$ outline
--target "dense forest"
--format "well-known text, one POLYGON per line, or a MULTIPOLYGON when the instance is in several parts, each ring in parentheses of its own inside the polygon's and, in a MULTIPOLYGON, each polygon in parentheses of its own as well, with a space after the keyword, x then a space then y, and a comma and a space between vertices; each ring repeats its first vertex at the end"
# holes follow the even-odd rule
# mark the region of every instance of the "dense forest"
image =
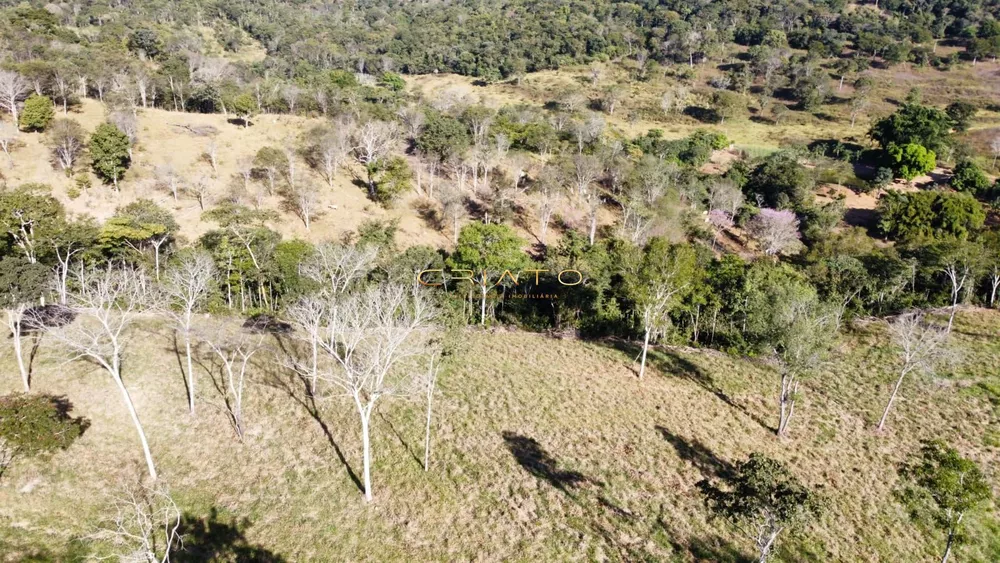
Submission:
MULTIPOLYGON (((387 501, 394 509, 328 533, 365 534, 381 526, 422 536, 445 525, 392 520, 413 510, 402 487, 421 491, 425 505, 454 500, 439 478, 474 499, 471 521, 534 512, 538 489, 558 495, 540 504, 557 531, 530 547, 537 558, 717 560, 770 559, 998 558, 993 507, 1000 396, 995 345, 1000 283, 1000 69, 1000 5, 995 1, 767 2, 467 1, 437 2, 162 2, 143 0, 120 3, 0 3, 0 260, 0 296, 10 334, 0 401, 0 499, 16 498, 14 509, 0 508, 0 560, 150 560, 284 560, 275 552, 250 547, 240 517, 273 518, 305 473, 297 463, 326 466, 330 450, 288 445, 321 429, 357 489, 337 490, 339 476, 308 474, 331 494, 309 505, 333 520, 354 514, 387 501), (658 424, 655 429, 698 474, 675 498, 677 466, 643 467, 630 410, 657 421, 697 392, 723 405, 697 403, 718 420, 750 421, 745 443, 724 445, 734 426, 712 427, 730 462, 658 424), (509 426, 530 419, 506 385, 540 399, 553 438, 604 449, 595 458, 630 461, 626 468, 600 467, 603 481, 561 466, 534 438, 492 425, 493 408, 509 426), (87 510, 54 534, 45 520, 73 486, 32 493, 36 473, 48 482, 116 488, 111 504, 86 498, 87 510), (117 467, 137 436, 142 449, 140 477, 124 483, 68 478, 66 454, 92 448, 95 471, 117 467), (601 400, 573 394, 592 387, 612 398, 607 411, 626 420, 620 451, 573 430, 603 419, 601 400), (541 489, 506 482, 510 468, 477 458, 499 444, 541 489), (95 400, 65 367, 106 375, 116 394, 95 400), (263 486, 251 467, 273 452, 288 482, 263 486), (385 413, 398 410, 420 431, 421 457, 385 413), (176 451, 179 432, 207 450, 226 449, 225 462, 176 451), (387 459, 394 436, 422 470, 415 476, 387 459), (564 371, 578 356, 613 373, 605 380, 564 371), (122 403, 123 411, 87 410, 92 421, 71 416, 75 392, 84 404, 122 403), (215 496, 226 496, 233 523, 220 525, 215 496), (231 534, 224 549, 210 532, 212 525, 231 534), (129 439, 103 435, 124 420, 129 439), (199 465, 228 473, 202 480, 199 465), (504 379, 520 368, 537 379, 504 379), (418 87, 430 79, 448 85, 428 91, 418 87), (692 522, 674 535, 667 521, 692 522), (863 499, 865 479, 881 483, 863 499), (487 426, 494 442, 473 440, 487 426)), ((292 518, 278 517, 268 541, 308 558, 380 558, 345 547, 302 547, 292 518)), ((475 544, 437 552, 399 539, 388 559, 470 557, 503 542, 485 530, 475 544)))

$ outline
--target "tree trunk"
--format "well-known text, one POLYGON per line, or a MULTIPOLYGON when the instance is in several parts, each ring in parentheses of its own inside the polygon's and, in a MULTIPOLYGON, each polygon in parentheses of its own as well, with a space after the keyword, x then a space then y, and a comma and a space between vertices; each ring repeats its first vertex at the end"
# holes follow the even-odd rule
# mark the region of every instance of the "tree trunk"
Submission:
POLYGON ((488 290, 485 284, 485 279, 483 279, 481 285, 481 325, 484 326, 485 324, 485 318, 486 306, 487 294, 488 290))
POLYGON ((195 413, 195 387, 193 374, 192 357, 190 337, 190 328, 186 327, 184 336, 187 368, 188 391, 189 393, 189 412, 192 417, 195 413))
POLYGON ((954 541, 957 528, 964 516, 964 513, 960 513, 954 525, 949 530, 946 547, 945 551, 942 558, 941 563, 947 563, 950 556, 954 541))
POLYGON ((891 408, 897 395, 903 381, 908 370, 903 369, 893 389, 883 414, 876 429, 880 432, 884 429, 884 426, 891 408))
POLYGON ((371 405, 364 409, 357 398, 355 400, 358 408, 361 420, 363 444, 363 466, 364 492, 366 502, 372 502, 372 492, 370 472, 371 459, 370 448, 370 421, 371 405))
POLYGON ((157 474, 144 430, 138 416, 131 398, 121 378, 118 365, 119 362, 117 358, 114 361, 113 370, 111 375, 120 391, 140 439, 150 478, 155 481, 157 478, 157 474))
POLYGON ((30 392, 30 377, 23 358, 21 331, 22 317, 23 313, 19 311, 16 312, 8 310, 8 325, 11 331, 11 337, 13 341, 14 354, 16 358, 19 370, 21 374, 25 392, 30 392))
POLYGON ((433 395, 433 383, 428 393, 425 433, 424 471, 429 471, 430 440, 431 438, 432 403, 433 395))
POLYGON ((641 357, 641 362, 639 376, 640 381, 643 378, 645 370, 648 349, 650 337, 650 331, 648 326, 645 331, 643 347, 641 357))

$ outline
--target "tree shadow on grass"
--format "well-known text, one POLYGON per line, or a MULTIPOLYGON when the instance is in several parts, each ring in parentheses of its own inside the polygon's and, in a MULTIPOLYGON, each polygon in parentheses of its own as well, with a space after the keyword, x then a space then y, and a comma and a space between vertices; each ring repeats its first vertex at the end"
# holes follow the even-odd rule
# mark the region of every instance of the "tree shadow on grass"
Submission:
POLYGON ((537 478, 545 481, 554 487, 567 494, 572 496, 571 490, 582 484, 589 483, 601 484, 578 472, 558 469, 558 462, 534 439, 511 432, 506 431, 501 434, 507 447, 518 463, 529 473, 537 478))
POLYGON ((218 513, 217 509, 213 507, 208 516, 201 517, 186 513, 183 517, 179 531, 183 536, 183 550, 174 556, 174 560, 194 563, 224 561, 234 561, 242 563, 280 563, 286 561, 285 558, 266 549, 249 543, 245 536, 245 531, 250 525, 249 520, 223 519, 218 513))
MULTIPOLYGON (((360 479, 353 469, 327 425, 320 415, 314 396, 311 391, 309 382, 303 377, 297 375, 288 370, 277 369, 269 372, 264 384, 284 392, 304 409, 320 427, 348 475, 359 491, 363 492, 364 488, 360 479)), ((294 355, 291 354, 283 340, 279 335, 274 335, 280 349, 291 361, 295 362, 294 355)))
POLYGON ((665 427, 657 425, 656 429, 668 443, 672 446, 679 457, 689 462, 706 477, 719 477, 724 478, 732 476, 735 469, 732 464, 718 457, 706 446, 697 439, 687 439, 675 434, 665 427))
MULTIPOLYGON (((647 362, 663 374, 673 374, 693 382, 714 395, 720 400, 729 406, 739 411, 768 431, 776 432, 776 428, 771 426, 744 406, 734 401, 717 383, 711 374, 706 372, 700 367, 667 348, 659 346, 650 346, 647 356, 647 362)), ((622 339, 606 339, 604 343, 637 359, 641 352, 641 346, 622 339)))

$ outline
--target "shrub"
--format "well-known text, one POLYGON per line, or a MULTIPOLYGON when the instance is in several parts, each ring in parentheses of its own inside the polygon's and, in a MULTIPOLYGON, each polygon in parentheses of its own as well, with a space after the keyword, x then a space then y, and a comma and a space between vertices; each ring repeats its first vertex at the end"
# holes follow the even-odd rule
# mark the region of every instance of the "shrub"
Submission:
POLYGON ((48 395, 14 394, 0 397, 0 474, 4 470, 5 463, 16 457, 26 457, 67 448, 89 427, 89 421, 83 418, 74 418, 69 415, 73 405, 65 398, 48 395))
POLYGON ((930 172, 936 166, 936 156, 934 152, 918 144, 911 143, 903 145, 890 145, 887 149, 893 168, 899 176, 909 181, 917 176, 930 172))
POLYGON ((972 232, 982 227, 985 220, 985 213, 981 204, 968 194, 933 191, 924 191, 912 193, 888 191, 879 202, 878 209, 880 217, 880 227, 885 234, 893 238, 907 239, 920 238, 933 238, 949 236, 965 238, 972 232))
POLYGON ((42 131, 47 127, 54 117, 55 113, 54 106, 52 100, 46 96, 42 96, 34 94, 25 100, 23 110, 19 120, 19 125, 22 130, 27 131, 42 131))
POLYGON ((956 166, 953 172, 953 176, 950 181, 951 187, 958 191, 970 193, 974 195, 984 195, 990 188, 990 182, 978 165, 968 159, 962 159, 956 166))

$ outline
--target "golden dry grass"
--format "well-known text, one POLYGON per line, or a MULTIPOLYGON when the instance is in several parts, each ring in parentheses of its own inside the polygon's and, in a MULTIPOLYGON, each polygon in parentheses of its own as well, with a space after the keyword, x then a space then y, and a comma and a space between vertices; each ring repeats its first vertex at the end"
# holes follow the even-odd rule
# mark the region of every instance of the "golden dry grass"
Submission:
MULTIPOLYGON (((216 506, 224 515, 248 519, 247 541, 293 561, 373 560, 617 560, 740 561, 753 550, 721 522, 709 520, 693 484, 760 450, 783 461, 826 498, 824 516, 799 536, 784 538, 778 560, 913 561, 933 559, 942 545, 940 535, 912 524, 894 497, 897 463, 916 450, 920 438, 943 437, 990 469, 998 461, 996 412, 978 383, 995 381, 1000 362, 1000 314, 977 310, 961 315, 955 338, 967 356, 952 372, 908 380, 883 436, 872 431, 888 391, 892 358, 880 322, 860 328, 839 345, 834 360, 807 384, 787 441, 774 438, 776 376, 766 365, 710 351, 682 348, 660 349, 652 355, 653 372, 640 382, 631 370, 634 353, 606 344, 554 339, 532 333, 466 330, 461 349, 442 379, 436 410, 432 471, 425 474, 420 466, 422 430, 420 406, 401 402, 382 404, 373 430, 375 502, 367 506, 337 454, 338 449, 356 475, 361 469, 357 418, 348 402, 332 397, 319 401, 318 419, 309 414, 301 386, 286 380, 273 360, 255 367, 246 416, 249 425, 247 442, 239 445, 219 408, 221 403, 205 372, 199 371, 199 414, 193 419, 186 414, 184 388, 171 342, 162 330, 140 331, 126 363, 127 378, 163 478, 186 511, 202 516, 216 506)), ((134 431, 111 383, 93 365, 59 363, 51 343, 44 345, 36 369, 36 390, 66 395, 93 426, 70 448, 51 457, 18 462, 0 482, 0 560, 16 561, 34 549, 48 547, 56 554, 72 539, 91 532, 118 474, 136 470, 141 457, 134 431)), ((970 523, 975 543, 956 552, 957 560, 986 561, 997 557, 996 525, 975 517, 970 523)), ((7 357, 0 392, 16 391, 17 378, 7 357)))

